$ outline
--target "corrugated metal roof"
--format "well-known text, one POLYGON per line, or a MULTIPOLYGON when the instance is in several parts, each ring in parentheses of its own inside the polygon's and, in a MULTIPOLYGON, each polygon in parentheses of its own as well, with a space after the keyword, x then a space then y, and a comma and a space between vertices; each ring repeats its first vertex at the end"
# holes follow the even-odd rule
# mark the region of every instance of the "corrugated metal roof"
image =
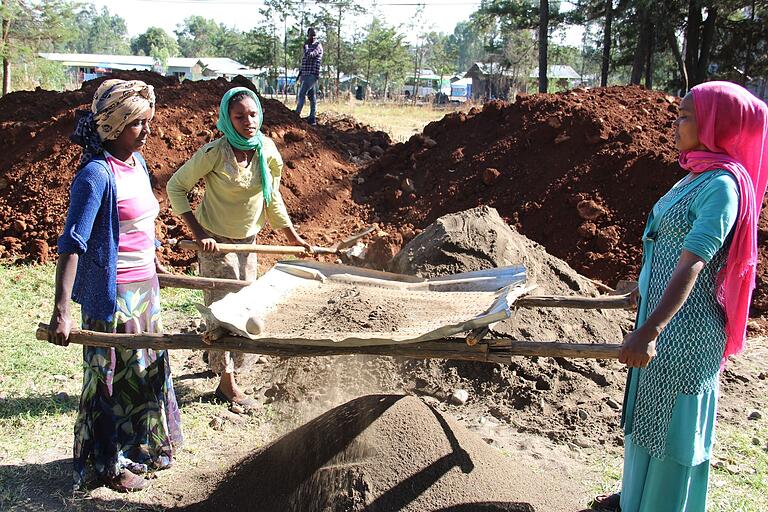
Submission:
MULTIPOLYGON (((557 79, 581 79, 581 77, 570 65, 553 65, 547 67, 547 77, 557 79)), ((538 67, 536 67, 529 76, 531 78, 538 78, 538 67)))
MULTIPOLYGON (((48 53, 39 53, 40 56, 49 60, 60 62, 66 65, 75 66, 85 66, 104 67, 114 69, 150 69, 154 66, 156 61, 154 57, 146 56, 98 54, 48 53)), ((166 60, 167 67, 182 68, 192 68, 199 62, 209 69, 222 74, 233 74, 256 75, 261 72, 229 58, 197 58, 171 57, 166 60)))

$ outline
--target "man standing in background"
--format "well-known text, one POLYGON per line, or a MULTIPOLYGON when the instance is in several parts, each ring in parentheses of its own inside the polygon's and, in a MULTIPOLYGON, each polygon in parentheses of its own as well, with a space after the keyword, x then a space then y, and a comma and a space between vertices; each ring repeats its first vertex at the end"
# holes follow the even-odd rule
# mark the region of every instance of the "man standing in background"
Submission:
POLYGON ((310 112, 307 120, 309 124, 316 125, 316 95, 317 83, 319 79, 321 62, 323 54, 323 49, 321 43, 316 40, 316 30, 311 26, 307 31, 307 38, 303 47, 303 54, 298 79, 301 83, 298 93, 296 112, 300 115, 303 108, 306 97, 309 96, 310 106, 310 112))

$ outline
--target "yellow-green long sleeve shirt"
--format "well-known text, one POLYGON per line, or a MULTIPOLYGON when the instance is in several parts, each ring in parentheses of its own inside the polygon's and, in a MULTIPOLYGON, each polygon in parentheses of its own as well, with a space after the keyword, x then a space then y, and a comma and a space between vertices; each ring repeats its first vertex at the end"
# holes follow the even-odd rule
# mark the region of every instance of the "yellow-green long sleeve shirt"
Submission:
POLYGON ((192 211, 187 195, 202 177, 205 184, 204 196, 194 215, 203 228, 212 233, 229 238, 240 239, 258 234, 267 219, 274 230, 291 226, 291 222, 284 202, 279 191, 283 161, 272 139, 265 138, 262 149, 267 160, 272 181, 272 195, 270 206, 266 207, 263 195, 258 157, 254 157, 247 168, 240 166, 237 162, 230 144, 222 137, 203 146, 183 165, 177 170, 168 182, 166 189, 173 212, 177 215, 192 211))

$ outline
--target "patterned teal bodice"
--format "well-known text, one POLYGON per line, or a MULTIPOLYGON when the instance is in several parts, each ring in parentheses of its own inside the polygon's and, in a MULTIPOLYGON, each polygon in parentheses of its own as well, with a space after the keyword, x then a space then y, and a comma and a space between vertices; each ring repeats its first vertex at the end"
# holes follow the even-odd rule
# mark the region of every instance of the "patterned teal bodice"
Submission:
MULTIPOLYGON (((664 458, 668 428, 671 420, 676 398, 680 394, 697 395, 717 388, 721 360, 726 341, 724 310, 716 300, 717 277, 726 260, 730 237, 702 269, 686 302, 657 339, 657 355, 640 375, 632 428, 633 442, 647 449, 653 457, 664 458)), ((687 215, 692 202, 710 180, 704 181, 686 193, 686 187, 678 186, 669 191, 657 204, 661 211, 670 203, 675 203, 663 215, 656 232, 647 235, 653 245, 653 249, 647 297, 648 314, 656 308, 678 262, 686 236, 693 226, 687 215)))

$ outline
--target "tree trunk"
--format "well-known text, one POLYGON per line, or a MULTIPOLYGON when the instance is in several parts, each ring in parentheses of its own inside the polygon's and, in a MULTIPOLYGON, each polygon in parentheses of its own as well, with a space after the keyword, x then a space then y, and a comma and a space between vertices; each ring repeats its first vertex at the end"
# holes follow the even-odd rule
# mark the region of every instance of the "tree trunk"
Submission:
POLYGON ((700 51, 696 68, 696 84, 702 83, 706 80, 715 33, 715 25, 717 18, 717 7, 712 6, 707 9, 708 13, 703 25, 700 47, 700 51))
POLYGON ((650 37, 649 30, 648 15, 646 9, 640 9, 637 14, 637 22, 640 28, 631 72, 630 83, 635 85, 639 85, 641 81, 647 58, 647 53, 649 49, 649 41, 650 37))
POLYGON ((284 101, 287 100, 288 78, 288 74, 287 59, 288 55, 287 50, 287 15, 284 14, 284 69, 285 73, 284 92, 283 97, 284 95, 284 101))
POLYGON ((653 53, 655 37, 655 28, 653 23, 648 23, 648 43, 646 47, 645 81, 645 85, 646 89, 650 90, 652 89, 653 75, 653 53))
POLYGON ((611 34, 613 14, 613 0, 606 0, 606 11, 604 28, 603 41, 602 63, 601 72, 601 87, 607 87, 610 61, 611 43, 611 34))
POLYGON ((3 81, 2 88, 2 96, 4 96, 10 92, 11 92, 11 70, 10 61, 4 57, 2 64, 3 81))
POLYGON ((10 33, 10 16, 11 0, 3 0, 2 4, 4 13, 1 30, 0 39, 0 48, 2 48, 4 55, 2 63, 2 96, 4 96, 10 92, 11 88, 11 64, 8 55, 8 45, 10 33))
POLYGON ((337 27, 337 39, 336 72, 335 94, 337 99, 339 98, 340 69, 340 62, 341 40, 341 34, 342 12, 342 6, 343 5, 339 4, 339 11, 337 27))
POLYGON ((697 71, 699 56, 699 45, 700 37, 699 32, 702 20, 701 15, 701 0, 689 0, 687 24, 685 35, 685 58, 686 74, 688 78, 688 89, 697 84, 697 71))
POLYGON ((548 79, 547 75, 548 55, 548 32, 549 10, 548 0, 540 0, 540 7, 539 11, 540 16, 539 29, 539 68, 538 72, 539 92, 545 94, 548 90, 548 79))
POLYGON ((417 48, 415 57, 414 76, 414 82, 412 98, 412 103, 415 105, 418 92, 419 70, 419 60, 420 48, 418 45, 417 48))
MULTIPOLYGON (((370 43, 368 46, 368 58, 366 74, 366 79, 370 85, 371 79, 370 74, 372 59, 371 54, 372 56, 371 50, 370 43)), ((366 103, 368 99, 367 94, 364 96, 364 100, 366 103)))
POLYGON ((384 97, 383 98, 385 102, 388 98, 388 77, 389 73, 390 72, 386 71, 384 77, 384 90, 383 88, 384 93, 384 97))
POLYGON ((686 67, 679 47, 677 38, 674 32, 673 26, 671 24, 667 26, 666 33, 667 41, 672 50, 673 55, 677 64, 681 76, 683 92, 688 90, 688 80, 686 67))
POLYGON ((750 7, 750 23, 746 38, 746 52, 743 73, 740 82, 742 86, 745 86, 749 75, 751 74, 751 70, 753 58, 753 32, 755 25, 755 0, 752 0, 750 7))

